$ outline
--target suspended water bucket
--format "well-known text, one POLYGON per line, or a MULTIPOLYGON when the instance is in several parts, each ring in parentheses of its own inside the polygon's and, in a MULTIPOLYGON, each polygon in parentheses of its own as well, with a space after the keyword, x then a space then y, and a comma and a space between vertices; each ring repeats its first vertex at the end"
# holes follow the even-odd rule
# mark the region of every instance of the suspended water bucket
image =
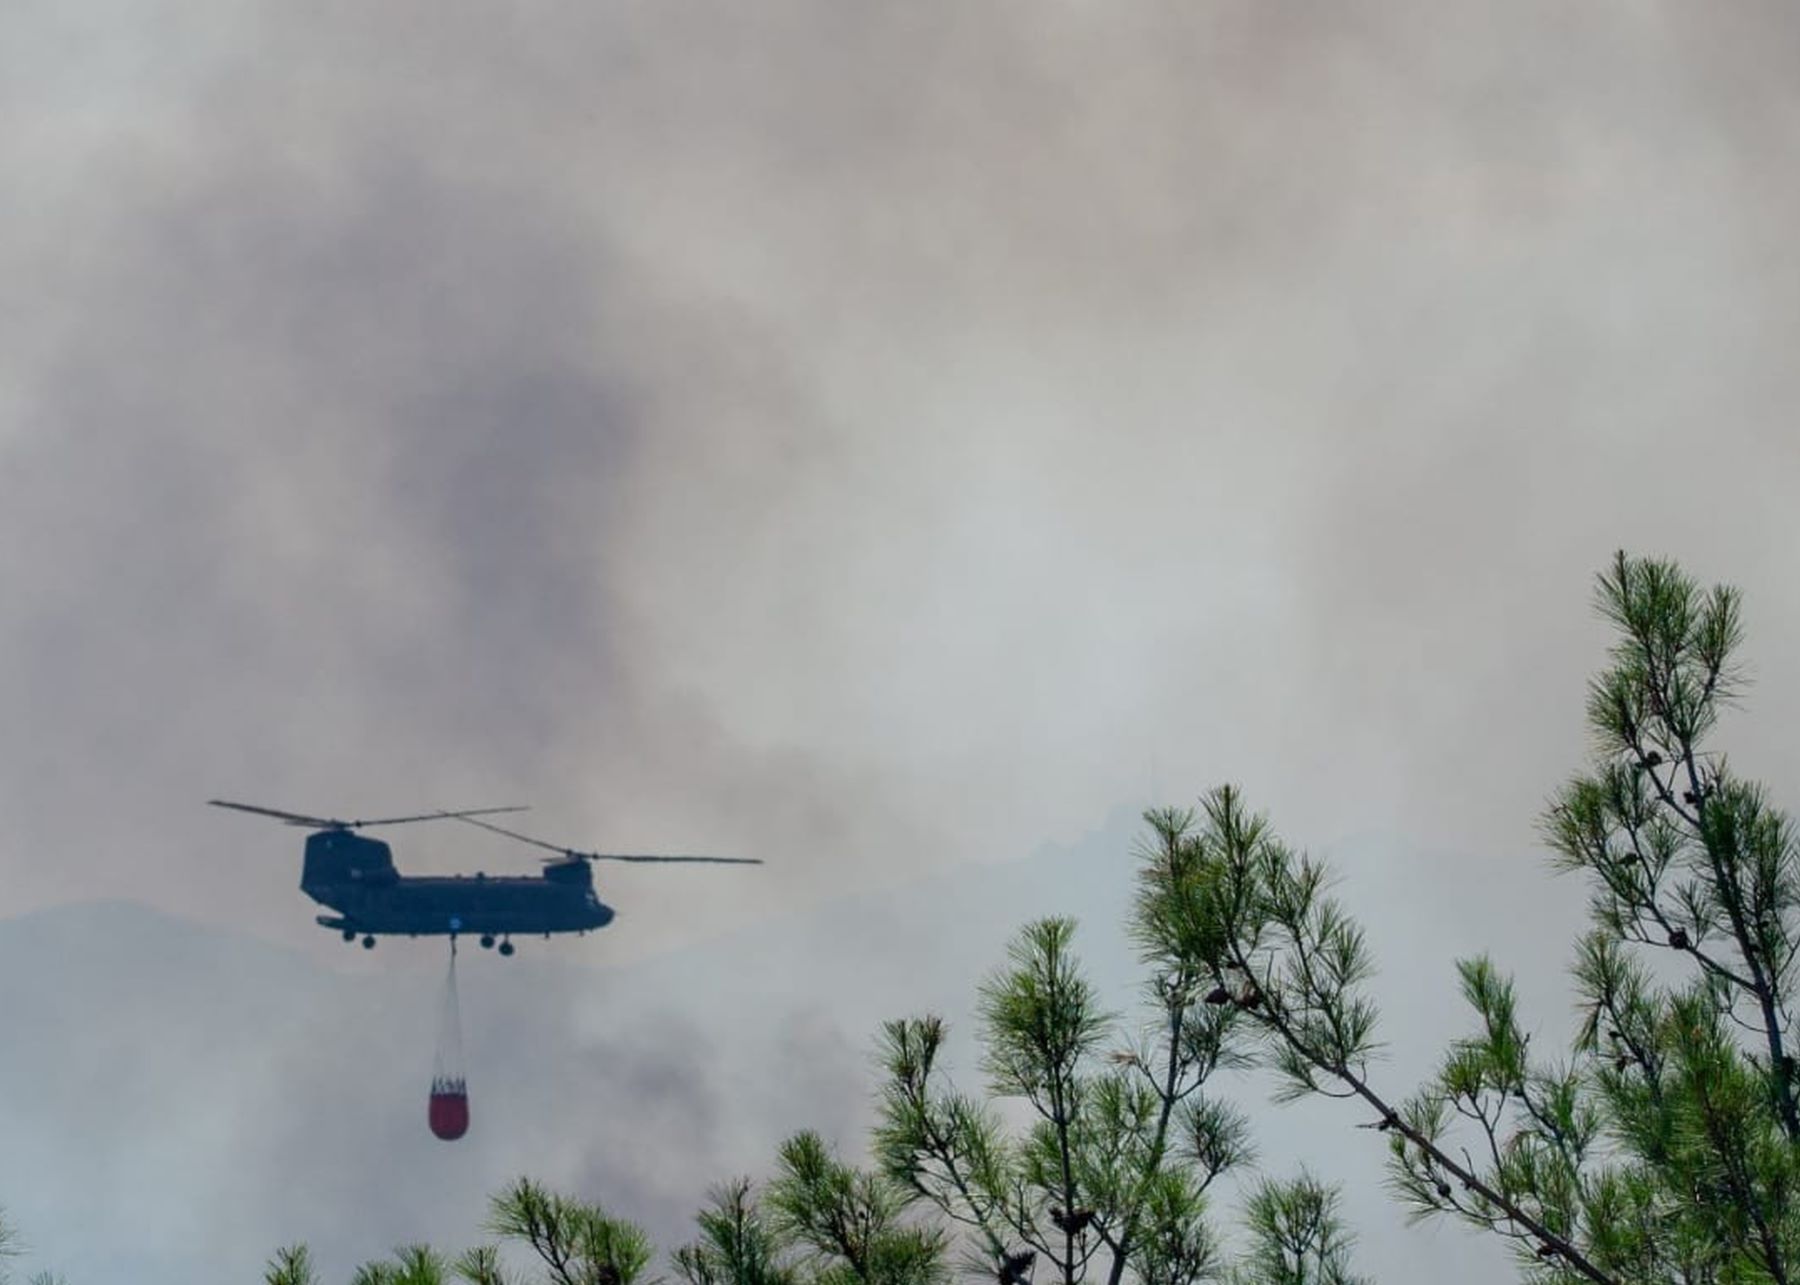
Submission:
POLYGON ((455 968, 455 951, 453 943, 446 979, 432 1082, 428 1102, 428 1122, 432 1133, 441 1140, 453 1141, 463 1137, 469 1127, 470 1111, 463 1062, 459 1007, 455 968))
POLYGON ((432 1133, 441 1140, 452 1141, 459 1139, 467 1132, 470 1118, 469 1105, 465 1082, 459 1078, 443 1078, 433 1080, 428 1103, 428 1122, 432 1133))

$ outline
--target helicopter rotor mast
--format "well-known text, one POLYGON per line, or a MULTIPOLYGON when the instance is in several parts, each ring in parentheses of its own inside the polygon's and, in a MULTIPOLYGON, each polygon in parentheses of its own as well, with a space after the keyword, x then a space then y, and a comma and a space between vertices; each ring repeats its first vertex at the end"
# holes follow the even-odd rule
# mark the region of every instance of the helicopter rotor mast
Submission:
POLYGON ((659 855, 586 852, 562 847, 506 828, 493 823, 476 819, 474 814, 466 812, 452 815, 466 823, 557 854, 555 858, 545 860, 547 865, 561 861, 581 860, 590 862, 604 860, 632 863, 747 864, 763 864, 762 859, 690 855, 659 855))

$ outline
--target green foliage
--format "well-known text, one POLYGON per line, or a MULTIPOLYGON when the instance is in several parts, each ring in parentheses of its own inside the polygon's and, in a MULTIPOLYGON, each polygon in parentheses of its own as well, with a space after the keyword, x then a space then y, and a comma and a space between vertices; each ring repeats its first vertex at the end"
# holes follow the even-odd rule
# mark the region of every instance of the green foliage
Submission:
POLYGON ((1069 1112, 1078 1089, 1078 1066, 1105 1035, 1107 1026, 1090 985, 1081 974, 1069 946, 1076 926, 1070 919, 1047 919, 1028 925, 1007 950, 1013 965, 981 985, 979 1011, 987 1033, 986 1067, 996 1093, 1025 1097, 1047 1120, 1069 1112))
POLYGON ((1115 1263, 1128 1263, 1142 1285, 1188 1285, 1221 1278, 1224 1251, 1205 1213, 1204 1193, 1212 1175, 1171 1164, 1144 1172, 1138 1193, 1131 1238, 1125 1255, 1116 1255, 1115 1263))
POLYGON ((317 1277, 312 1265, 309 1249, 303 1245, 296 1245, 278 1249, 265 1268, 265 1285, 317 1285, 317 1277))
POLYGON ((994 1093, 1023 1100, 1034 1120, 1020 1135, 1009 1134, 991 1108, 950 1088, 938 1063, 948 1031, 940 1018, 928 1016, 887 1023, 881 1044, 888 1075, 874 1149, 883 1171, 915 1201, 934 1208, 966 1234, 969 1270, 1005 1281, 1021 1280, 1046 1261, 1066 1285, 1085 1281, 1098 1261, 1113 1285, 1130 1273, 1146 1285, 1185 1285, 1221 1278, 1224 1251, 1206 1219, 1207 1190, 1220 1174, 1251 1159, 1247 1125, 1240 1113, 1201 1092, 1214 1072, 1241 1063, 1239 1014, 1207 994, 1183 952, 1184 935, 1196 926, 1180 895, 1192 871, 1181 813, 1155 815, 1159 839, 1142 852, 1139 901, 1133 927, 1149 972, 1145 987, 1147 1021, 1135 1039, 1121 1044, 1118 1018, 1103 1012, 1072 951, 1073 921, 1052 918, 1028 925, 1008 947, 1008 964, 979 988, 985 1067, 994 1093))
POLYGON ((1730 1284, 1791 1281, 1800 1266, 1800 1129, 1790 1031, 1800 873, 1792 827, 1759 786, 1736 778, 1709 742, 1723 708, 1742 692, 1740 598, 1726 587, 1704 591, 1671 563, 1619 556, 1599 581, 1599 607, 1620 635, 1588 698, 1595 761, 1554 798, 1543 823, 1561 868, 1589 876, 1593 928, 1578 945, 1572 971, 1585 1021, 1566 1059, 1533 1056, 1510 981, 1486 958, 1459 964, 1462 992, 1476 1019, 1472 1033, 1452 1042, 1434 1079, 1408 1100, 1392 1104, 1369 1080, 1377 1014, 1363 988, 1371 970, 1361 931, 1327 894, 1323 868, 1287 849, 1229 787, 1209 796, 1201 818, 1150 818, 1179 848, 1171 888, 1140 907, 1140 938, 1176 956, 1255 1026, 1263 1057, 1285 1076, 1288 1092, 1353 1098, 1376 1112, 1371 1127, 1388 1134, 1394 1187, 1416 1216, 1450 1215, 1514 1240, 1527 1280, 1730 1284), (1687 965, 1687 977, 1663 983, 1669 961, 1687 965), (1660 973, 1645 962, 1646 951, 1664 956, 1660 973))
POLYGON ((1249 1200, 1246 1213, 1254 1244, 1243 1262, 1232 1274, 1233 1285, 1366 1285, 1365 1278, 1356 1277, 1349 1269, 1349 1255, 1353 1240, 1337 1215, 1338 1194, 1305 1174, 1288 1182, 1263 1181, 1249 1200))
POLYGON ((905 1197, 884 1175, 858 1170, 839 1161, 816 1133, 803 1132, 788 1140, 780 1150, 778 1175, 768 1186, 767 1197, 777 1234, 804 1249, 814 1269, 814 1280, 823 1285, 934 1285, 944 1279, 945 1236, 940 1230, 903 1221, 905 1197))
POLYGON ((449 1279, 448 1265, 442 1256, 426 1246, 414 1245, 396 1249, 391 1261, 364 1264, 351 1277, 351 1285, 446 1285, 449 1279))
POLYGON ((523 1177, 491 1200, 489 1229, 498 1236, 526 1244, 540 1259, 551 1285, 633 1285, 651 1261, 655 1252, 646 1234, 634 1224, 609 1216, 600 1206, 563 1197, 523 1177))
POLYGON ((771 1225, 756 1201, 750 1180, 742 1177, 712 1191, 711 1204, 696 1217, 700 1233, 698 1241, 678 1249, 671 1258, 677 1271, 689 1285, 798 1285, 798 1271, 787 1260, 787 1242, 771 1225))
MULTIPOLYGON (((489 1229, 501 1238, 523 1244, 537 1256, 546 1285, 634 1285, 655 1254, 647 1236, 634 1224, 609 1216, 599 1206, 565 1197, 527 1179, 520 1179, 491 1199, 489 1229)), ((350 1285, 446 1285, 455 1280, 471 1285, 513 1285, 495 1246, 475 1247, 452 1259, 426 1245, 397 1248, 389 1259, 365 1264, 353 1274, 350 1285)), ((315 1278, 305 1246, 280 1250, 268 1267, 268 1285, 314 1285, 315 1278)))
POLYGON ((466 1251, 456 1259, 453 1265, 454 1274, 469 1285, 507 1285, 509 1280, 501 1266, 498 1249, 493 1246, 480 1246, 466 1251))

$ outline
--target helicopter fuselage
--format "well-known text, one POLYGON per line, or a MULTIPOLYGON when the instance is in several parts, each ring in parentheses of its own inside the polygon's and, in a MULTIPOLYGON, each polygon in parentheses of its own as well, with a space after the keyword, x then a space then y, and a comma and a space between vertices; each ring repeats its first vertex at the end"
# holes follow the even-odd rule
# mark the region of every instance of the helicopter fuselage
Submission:
POLYGON ((337 916, 320 916, 318 922, 349 937, 360 934, 367 939, 379 935, 504 937, 514 934, 582 933, 604 927, 616 917, 614 909, 597 899, 588 862, 576 859, 548 863, 542 876, 402 876, 394 865, 390 845, 344 829, 317 831, 307 838, 301 889, 313 900, 337 912, 337 916))

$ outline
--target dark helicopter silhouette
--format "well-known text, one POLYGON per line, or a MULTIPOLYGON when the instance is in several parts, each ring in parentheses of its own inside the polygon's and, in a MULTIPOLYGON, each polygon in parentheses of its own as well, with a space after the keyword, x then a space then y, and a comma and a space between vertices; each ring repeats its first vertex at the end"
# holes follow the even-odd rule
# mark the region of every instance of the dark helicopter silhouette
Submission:
POLYGON ((264 816, 315 830, 307 836, 300 890, 338 914, 316 916, 320 925, 340 931, 346 943, 360 937, 365 948, 373 948, 378 936, 477 936, 485 949, 498 944, 501 955, 513 955, 512 934, 585 933, 608 925, 616 912, 596 897, 591 862, 602 860, 647 863, 761 864, 760 859, 693 856, 602 854, 559 847, 476 818, 524 808, 491 808, 350 821, 322 818, 223 800, 209 800, 211 805, 264 816), (355 833, 364 828, 453 818, 555 853, 539 876, 402 876, 396 869, 389 844, 355 833))

